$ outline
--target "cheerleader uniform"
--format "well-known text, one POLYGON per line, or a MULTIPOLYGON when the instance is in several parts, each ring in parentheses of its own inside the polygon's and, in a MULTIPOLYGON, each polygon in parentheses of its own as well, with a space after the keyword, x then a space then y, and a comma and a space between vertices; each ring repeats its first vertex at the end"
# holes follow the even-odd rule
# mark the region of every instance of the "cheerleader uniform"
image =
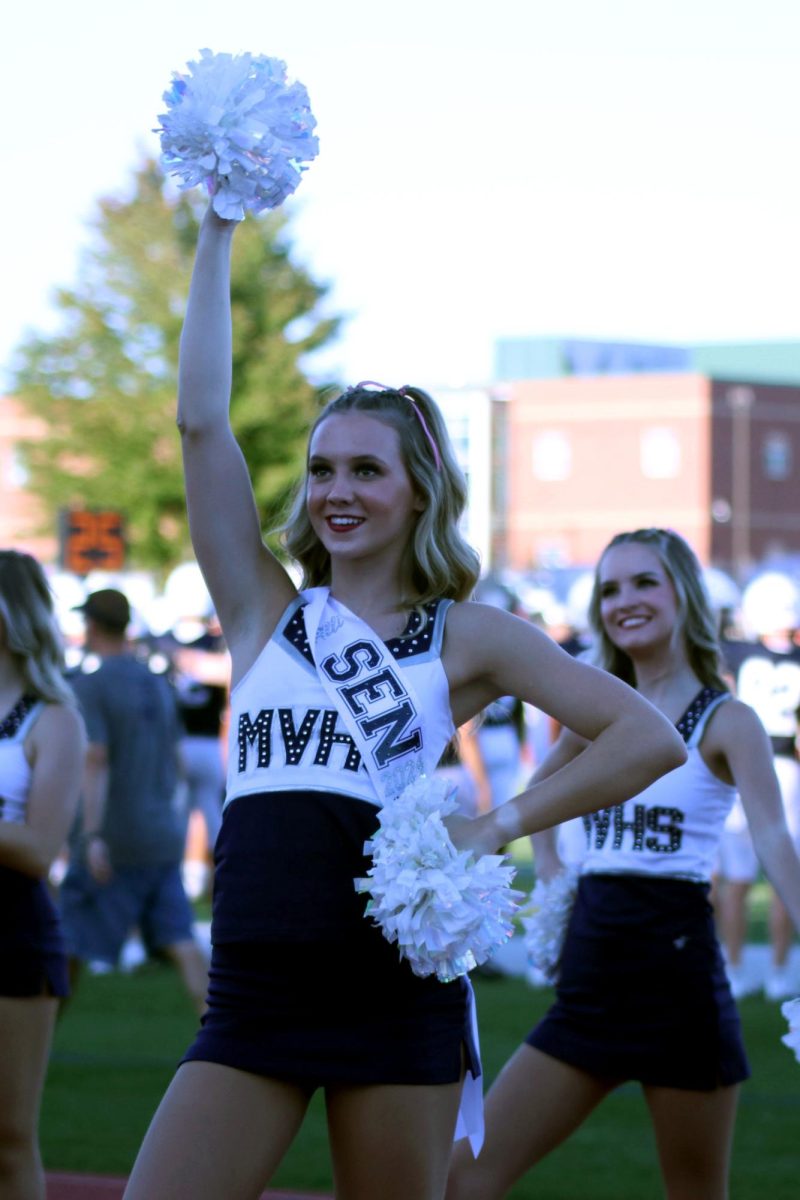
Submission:
POLYGON ((706 765, 698 748, 710 716, 730 695, 704 687, 676 725, 687 743, 688 761, 624 804, 584 817, 589 844, 563 950, 554 1004, 526 1041, 547 1054, 609 1081, 637 1080, 644 1084, 693 1090, 712 1090, 750 1077, 738 1015, 728 984, 709 901, 710 879, 723 826, 737 791, 717 778, 706 765))
MULTIPOLYGON (((365 876, 370 865, 363 844, 375 833, 380 802, 358 750, 319 679, 306 632, 302 593, 289 607, 256 662, 232 692, 227 797, 216 851, 208 1009, 197 1037, 182 1061, 211 1061, 313 1088, 330 1084, 447 1084, 462 1078, 462 1051, 474 1076, 480 1073, 469 1015, 469 986, 463 978, 444 984, 433 977, 419 978, 364 914, 365 898, 355 892, 354 879, 365 876)), ((448 686, 440 655, 448 600, 429 604, 424 618, 414 612, 403 636, 386 642, 401 677, 406 675, 424 706, 422 730, 426 772, 431 775, 453 731, 448 686)))
MULTIPOLYGON (((0 864, 0 995, 11 997, 66 996, 69 992, 66 959, 57 912, 48 892, 46 882, 0 864)), ((27 804, 32 772, 24 751, 24 740, 44 709, 44 703, 31 696, 23 696, 0 723, 0 820, 20 824, 26 822, 27 804)))

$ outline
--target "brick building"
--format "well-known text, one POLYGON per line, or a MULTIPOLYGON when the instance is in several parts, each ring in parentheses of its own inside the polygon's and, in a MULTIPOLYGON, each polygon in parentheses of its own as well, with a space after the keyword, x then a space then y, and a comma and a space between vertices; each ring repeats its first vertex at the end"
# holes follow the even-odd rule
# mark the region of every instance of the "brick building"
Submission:
POLYGON ((704 561, 741 574, 752 563, 776 554, 800 554, 800 386, 716 379, 694 371, 581 375, 507 383, 507 512, 499 551, 503 565, 522 571, 542 565, 592 564, 613 533, 637 526, 668 525, 684 535, 704 561))
POLYGON ((40 421, 28 415, 16 399, 9 396, 0 396, 0 546, 29 552, 45 563, 55 563, 58 550, 57 535, 54 529, 51 535, 42 531, 43 513, 36 499, 27 489, 27 481, 19 450, 26 441, 41 436, 43 428, 40 421))

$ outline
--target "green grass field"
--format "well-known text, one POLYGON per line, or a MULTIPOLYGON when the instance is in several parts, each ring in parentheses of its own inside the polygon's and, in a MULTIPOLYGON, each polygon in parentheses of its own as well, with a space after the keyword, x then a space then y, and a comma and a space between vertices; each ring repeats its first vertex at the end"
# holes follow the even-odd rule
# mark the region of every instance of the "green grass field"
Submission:
MULTIPOLYGON (((133 975, 86 976, 58 1026, 43 1106, 41 1132, 44 1159, 47 1169, 127 1174, 150 1118, 195 1027, 195 1018, 170 968, 150 964, 133 975)), ((800 1067, 779 1040, 786 1027, 778 1007, 759 998, 747 998, 740 1007, 754 1075, 743 1091, 733 1163, 731 1200, 794 1200, 798 1195, 798 1142, 800 1138, 800 1067)), ((657 1200, 661 1195, 652 1136, 640 1092, 631 1084, 614 1093, 567 1144, 549 1158, 510 1194, 516 1200, 657 1200)), ((513 980, 476 982, 486 1078, 490 1080, 550 1001, 550 994, 513 980)), ((304 1128, 273 1183, 276 1187, 326 1190, 331 1184, 322 1105, 316 1096, 304 1128)))

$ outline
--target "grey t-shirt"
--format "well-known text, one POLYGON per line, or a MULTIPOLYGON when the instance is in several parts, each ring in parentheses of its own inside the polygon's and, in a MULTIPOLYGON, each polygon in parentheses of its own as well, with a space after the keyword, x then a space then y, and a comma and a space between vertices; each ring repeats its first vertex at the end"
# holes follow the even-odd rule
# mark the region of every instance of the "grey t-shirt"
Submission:
POLYGON ((70 680, 84 715, 90 742, 104 745, 109 757, 109 783, 107 803, 101 833, 108 844, 114 866, 147 866, 179 862, 183 854, 187 817, 180 801, 178 743, 180 731, 175 700, 169 683, 127 653, 104 658, 98 669, 91 673, 77 672, 70 680))

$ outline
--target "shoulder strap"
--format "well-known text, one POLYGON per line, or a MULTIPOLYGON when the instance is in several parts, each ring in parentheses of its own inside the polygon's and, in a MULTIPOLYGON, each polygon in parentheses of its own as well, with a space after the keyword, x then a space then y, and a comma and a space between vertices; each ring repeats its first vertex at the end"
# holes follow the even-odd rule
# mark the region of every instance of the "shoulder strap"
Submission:
POLYGON ((31 695, 24 695, 0 723, 0 739, 9 742, 22 742, 32 726, 38 718, 44 706, 44 702, 31 695))
POLYGON ((678 724, 678 728, 681 733, 688 748, 696 748, 702 740, 709 720, 712 715, 721 705, 731 698, 730 692, 705 689, 698 697, 678 724))

